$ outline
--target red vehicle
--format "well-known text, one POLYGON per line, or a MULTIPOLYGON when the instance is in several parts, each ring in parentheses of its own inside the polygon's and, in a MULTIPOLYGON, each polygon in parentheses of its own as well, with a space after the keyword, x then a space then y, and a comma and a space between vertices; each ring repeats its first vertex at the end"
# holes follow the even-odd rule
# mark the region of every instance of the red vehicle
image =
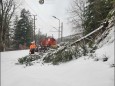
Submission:
POLYGON ((45 38, 40 41, 40 45, 46 47, 56 48, 57 47, 57 43, 55 39, 53 38, 45 38))

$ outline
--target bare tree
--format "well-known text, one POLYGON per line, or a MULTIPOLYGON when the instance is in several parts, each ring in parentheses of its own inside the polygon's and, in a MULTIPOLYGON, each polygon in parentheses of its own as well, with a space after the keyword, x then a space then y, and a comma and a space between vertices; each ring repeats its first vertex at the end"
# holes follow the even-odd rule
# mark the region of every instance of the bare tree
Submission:
POLYGON ((73 0, 73 4, 72 2, 71 7, 68 11, 70 13, 70 17, 68 18, 70 23, 72 23, 74 31, 75 30, 81 32, 83 31, 83 27, 82 27, 84 19, 83 15, 84 13, 86 2, 85 0, 73 0))
POLYGON ((16 9, 18 6, 16 8, 16 2, 15 4, 14 0, 1 0, 0 2, 1 6, 0 13, 1 20, 0 21, 0 51, 4 51, 5 49, 6 44, 6 40, 9 34, 9 25, 11 22, 11 20, 14 14, 16 9))

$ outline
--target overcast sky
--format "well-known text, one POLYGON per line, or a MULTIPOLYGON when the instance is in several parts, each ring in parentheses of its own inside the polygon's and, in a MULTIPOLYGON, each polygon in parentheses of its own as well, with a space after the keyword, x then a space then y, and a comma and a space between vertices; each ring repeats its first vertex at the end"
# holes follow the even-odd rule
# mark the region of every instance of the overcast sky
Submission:
POLYGON ((71 34, 71 28, 69 24, 68 23, 67 18, 69 14, 67 12, 67 8, 68 10, 70 6, 70 2, 71 4, 72 0, 45 0, 45 3, 42 5, 40 5, 38 1, 40 0, 21 0, 19 1, 23 4, 19 7, 22 8, 23 8, 23 7, 27 9, 31 12, 31 14, 37 15, 36 26, 37 30, 36 28, 36 34, 38 31, 38 29, 40 29, 42 33, 46 34, 46 33, 50 36, 52 36, 52 33, 54 37, 57 38, 58 36, 58 32, 51 32, 53 31, 57 31, 52 27, 54 27, 58 28, 59 26, 59 21, 51 16, 55 16, 60 19, 64 26, 63 25, 64 29, 63 27, 64 31, 63 29, 63 35, 66 36, 71 34))

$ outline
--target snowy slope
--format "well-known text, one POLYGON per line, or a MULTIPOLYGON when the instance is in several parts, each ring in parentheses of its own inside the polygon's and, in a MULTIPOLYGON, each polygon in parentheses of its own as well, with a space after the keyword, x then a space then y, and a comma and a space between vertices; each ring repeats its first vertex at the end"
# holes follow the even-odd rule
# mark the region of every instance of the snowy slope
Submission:
POLYGON ((111 29, 111 30, 105 39, 98 45, 99 49, 97 49, 95 53, 97 58, 101 59, 105 57, 109 58, 107 63, 110 64, 108 65, 114 64, 114 50, 115 46, 114 48, 115 40, 114 36, 115 32, 115 27, 114 25, 111 29))
MULTIPOLYGON (((82 57, 76 60, 66 63, 55 66, 48 64, 36 63, 36 64, 32 66, 24 67, 24 65, 18 65, 14 64, 17 63, 17 59, 28 54, 29 50, 16 51, 6 52, 2 52, 1 55, 1 86, 114 86, 114 67, 110 67, 110 64, 113 64, 114 54, 114 41, 115 43, 114 36, 114 26, 106 38, 106 39, 102 41, 99 45, 99 49, 97 49, 95 53, 96 57, 97 58, 101 59, 98 61, 94 61, 94 59, 90 58, 85 60, 84 57, 82 57), (109 57, 109 60, 105 62, 102 61, 101 58, 103 58, 103 55, 109 57)), ((86 56, 85 58, 87 58, 86 56)))

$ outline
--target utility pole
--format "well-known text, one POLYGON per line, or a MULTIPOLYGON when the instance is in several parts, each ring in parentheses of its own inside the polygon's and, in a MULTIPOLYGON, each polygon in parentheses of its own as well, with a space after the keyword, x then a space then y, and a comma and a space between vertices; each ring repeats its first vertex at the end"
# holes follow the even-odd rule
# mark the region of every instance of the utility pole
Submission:
MULTIPOLYGON (((60 30, 61 26, 60 28, 60 19, 58 19, 59 21, 59 39, 61 37, 60 30)), ((60 42, 60 41, 59 40, 59 42, 60 42)))
POLYGON ((38 15, 30 15, 28 16, 33 16, 33 38, 32 38, 36 43, 35 34, 35 27, 36 29, 35 24, 35 20, 37 20, 36 17, 38 15))
POLYGON ((33 15, 34 19, 34 35, 33 33, 34 36, 33 37, 36 43, 35 32, 35 27, 36 29, 35 24, 35 20, 37 20, 36 17, 38 15, 33 15))
POLYGON ((61 24, 61 32, 60 30, 61 34, 61 40, 62 42, 63 34, 63 21, 61 24))

